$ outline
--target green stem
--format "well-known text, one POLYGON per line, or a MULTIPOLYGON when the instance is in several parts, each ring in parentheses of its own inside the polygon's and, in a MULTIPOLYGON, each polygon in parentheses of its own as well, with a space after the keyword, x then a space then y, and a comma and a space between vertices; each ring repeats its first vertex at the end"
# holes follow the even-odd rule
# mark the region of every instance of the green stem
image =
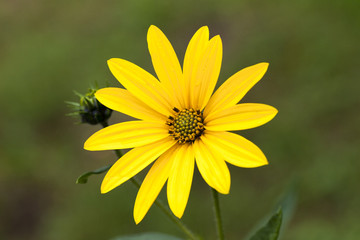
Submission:
POLYGON ((194 235, 194 234, 183 222, 173 215, 161 200, 155 200, 155 204, 166 214, 169 219, 173 222, 187 235, 189 239, 194 240, 200 239, 194 235))
POLYGON ((216 223, 217 231, 218 240, 224 240, 224 234, 221 217, 221 213, 220 209, 218 193, 215 189, 211 188, 212 195, 214 206, 215 219, 216 223))
MULTIPOLYGON (((193 240, 197 240, 198 238, 192 232, 183 222, 173 215, 169 209, 167 208, 163 202, 157 199, 156 198, 155 203, 171 221, 175 223, 188 237, 189 239, 193 240)), ((133 176, 130 180, 134 185, 137 189, 139 189, 141 185, 139 181, 134 177, 133 176)), ((114 150, 115 153, 118 158, 121 158, 123 155, 121 151, 119 150, 114 150)), ((108 126, 109 126, 107 122, 102 122, 101 124, 104 128, 108 126)))

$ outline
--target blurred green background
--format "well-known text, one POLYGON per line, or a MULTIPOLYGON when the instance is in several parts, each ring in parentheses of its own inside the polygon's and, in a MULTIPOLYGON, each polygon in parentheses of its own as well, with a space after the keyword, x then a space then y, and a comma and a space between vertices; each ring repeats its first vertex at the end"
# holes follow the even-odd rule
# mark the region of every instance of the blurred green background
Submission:
MULTIPOLYGON (((77 101, 73 91, 86 92, 88 87, 96 82, 101 86, 119 86, 107 67, 106 60, 115 57, 128 59, 154 74, 146 42, 147 29, 152 23, 162 29, 172 43, 181 62, 188 42, 195 31, 203 25, 209 26, 211 36, 221 34, 224 46, 224 55, 219 84, 242 68, 264 61, 271 65, 264 78, 245 97, 244 102, 259 102, 275 106, 280 112, 273 121, 261 127, 240 133, 261 147, 271 164, 255 169, 243 169, 230 166, 232 185, 230 194, 220 197, 227 239, 241 239, 267 213, 273 208, 282 193, 295 181, 298 188, 297 208, 290 223, 283 231, 282 238, 291 240, 348 239, 359 239, 360 231, 359 151, 360 143, 360 106, 359 41, 360 1, 315 1, 311 0, 239 1, 152 1, 148 0, 126 1, 46 1, 2 0, 0 4, 0 204, 0 239, 12 240, 29 239, 45 240, 110 239, 114 236, 149 231, 157 231, 182 236, 181 232, 154 206, 137 227, 131 216, 137 191, 129 182, 103 196, 99 190, 103 175, 91 177, 87 185, 76 185, 75 180, 81 173, 115 162, 114 152, 88 152, 82 149, 83 142, 101 127, 74 124, 77 120, 65 116, 70 110, 65 106, 64 100, 77 101)), ((197 172, 195 177, 188 205, 183 218, 184 222, 207 239, 214 239, 215 233, 212 217, 212 203, 209 189, 197 172)), ((115 123, 125 118, 120 114, 114 114, 110 122, 115 123)))

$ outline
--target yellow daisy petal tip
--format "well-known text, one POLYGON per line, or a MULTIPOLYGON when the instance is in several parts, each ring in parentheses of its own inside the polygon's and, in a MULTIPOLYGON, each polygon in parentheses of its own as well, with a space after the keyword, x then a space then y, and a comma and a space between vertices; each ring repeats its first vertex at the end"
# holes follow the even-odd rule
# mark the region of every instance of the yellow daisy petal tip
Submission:
POLYGON ((162 33, 160 29, 154 25, 151 25, 148 30, 147 35, 147 39, 149 43, 149 39, 153 38, 158 34, 162 33))
POLYGON ((116 64, 117 62, 122 61, 124 61, 122 59, 118 58, 110 58, 112 59, 108 59, 107 62, 107 63, 109 67, 110 68, 116 64))
POLYGON ((108 65, 109 64, 114 61, 114 58, 111 58, 107 60, 108 65))
POLYGON ((98 151, 96 150, 98 149, 94 148, 93 139, 94 139, 91 135, 85 142, 83 147, 85 150, 92 151, 98 151))
POLYGON ((99 100, 99 97, 100 99, 103 94, 105 90, 106 92, 108 88, 101 88, 103 89, 99 89, 94 93, 96 94, 94 94, 97 99, 99 100))
POLYGON ((103 180, 103 183, 102 181, 100 192, 101 190, 101 194, 105 194, 114 189, 116 186, 112 186, 111 184, 108 184, 108 182, 103 180))
POLYGON ((275 112, 273 112, 274 116, 275 117, 278 113, 279 112, 275 107, 273 111, 275 112))
POLYGON ((264 72, 266 72, 269 66, 269 63, 265 62, 262 62, 254 65, 257 66, 260 68, 264 69, 264 72))
POLYGON ((161 29, 154 25, 151 25, 148 30, 147 35, 147 40, 149 43, 150 39, 156 39, 160 37, 158 36, 164 35, 162 36, 166 38, 165 34, 163 33, 161 29))
POLYGON ((271 117, 269 121, 271 121, 278 113, 278 111, 275 107, 269 106, 269 110, 271 113, 271 117))
POLYGON ((181 219, 184 213, 185 209, 185 208, 187 204, 183 207, 179 207, 179 205, 177 204, 171 204, 169 201, 169 205, 170 209, 177 218, 181 219))
POLYGON ((181 219, 184 213, 184 210, 171 208, 171 209, 173 213, 177 218, 181 219))
POLYGON ((260 71, 262 72, 263 70, 263 75, 265 74, 268 69, 269 65, 269 63, 267 62, 262 62, 255 64, 247 68, 251 69, 249 68, 251 68, 255 71, 260 71))
POLYGON ((143 220, 144 216, 142 216, 138 214, 137 215, 134 211, 134 220, 137 226, 142 220, 143 220))
POLYGON ((95 135, 90 136, 85 142, 83 147, 85 150, 92 151, 97 151, 102 150, 97 148, 97 144, 94 145, 94 139, 93 137, 95 135))
POLYGON ((258 64, 265 66, 264 67, 268 68, 269 64, 268 62, 262 62, 258 64))
POLYGON ((215 36, 209 40, 212 41, 216 41, 218 45, 219 44, 222 44, 222 40, 220 36, 221 35, 217 35, 215 36))
POLYGON ((85 141, 83 148, 86 150, 92 151, 91 150, 91 143, 88 142, 90 142, 89 139, 85 141))
POLYGON ((149 26, 149 30, 152 29, 158 29, 158 27, 152 24, 149 26))
POLYGON ((218 189, 222 191, 218 191, 217 189, 218 192, 225 195, 230 193, 230 188, 226 189, 218 189))
POLYGON ((107 96, 106 92, 107 92, 109 88, 101 88, 103 89, 98 89, 95 93, 94 95, 96 99, 102 103, 102 100, 105 95, 105 97, 107 96))
MULTIPOLYGON (((187 204, 186 204, 183 206, 182 206, 178 203, 172 203, 169 201, 169 206, 171 210, 176 217, 180 219, 183 215, 185 210, 185 208, 187 204)), ((169 196, 168 199, 169 200, 169 196)))
POLYGON ((265 166, 269 164, 269 163, 266 157, 265 158, 261 160, 264 160, 260 163, 259 163, 258 167, 265 166))
POLYGON ((228 186, 218 186, 215 188, 216 187, 212 187, 214 190, 220 193, 225 195, 228 194, 229 194, 230 190, 230 185, 228 186))
POLYGON ((197 32, 201 32, 204 31, 209 33, 209 29, 208 26, 203 26, 197 30, 197 32))
POLYGON ((111 190, 107 191, 106 191, 102 189, 100 190, 101 194, 105 194, 109 192, 111 190))
POLYGON ((109 68, 110 70, 114 64, 114 62, 115 62, 113 58, 112 58, 108 60, 107 59, 107 64, 109 68))
POLYGON ((207 40, 209 40, 209 33, 210 35, 209 30, 210 29, 206 26, 204 26, 199 29, 197 31, 194 35, 194 36, 197 35, 205 35, 207 40))
POLYGON ((149 32, 154 31, 161 31, 158 27, 154 25, 150 25, 149 29, 148 27, 148 35, 149 33, 149 32))

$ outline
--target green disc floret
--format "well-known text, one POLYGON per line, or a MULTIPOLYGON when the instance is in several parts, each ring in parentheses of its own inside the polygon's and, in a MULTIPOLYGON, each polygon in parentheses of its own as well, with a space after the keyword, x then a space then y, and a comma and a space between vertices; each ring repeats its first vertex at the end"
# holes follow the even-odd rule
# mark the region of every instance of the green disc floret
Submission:
POLYGON ((174 116, 169 116, 169 117, 166 123, 169 127, 169 133, 179 144, 190 143, 194 142, 198 138, 202 135, 203 131, 204 131, 203 116, 200 110, 194 110, 193 108, 180 110, 174 107, 174 112, 175 112, 174 116))

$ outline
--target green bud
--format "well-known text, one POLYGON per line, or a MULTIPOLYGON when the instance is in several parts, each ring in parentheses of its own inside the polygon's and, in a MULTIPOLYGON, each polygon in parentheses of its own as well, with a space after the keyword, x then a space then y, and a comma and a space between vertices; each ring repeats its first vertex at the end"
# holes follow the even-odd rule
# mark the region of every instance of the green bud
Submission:
POLYGON ((77 111, 68 115, 76 116, 80 116, 81 120, 81 123, 87 123, 93 125, 106 122, 110 117, 113 111, 102 104, 95 98, 95 94, 97 90, 97 89, 90 88, 86 94, 84 95, 76 92, 74 93, 80 97, 79 103, 71 102, 67 102, 69 106, 70 106, 77 111))

